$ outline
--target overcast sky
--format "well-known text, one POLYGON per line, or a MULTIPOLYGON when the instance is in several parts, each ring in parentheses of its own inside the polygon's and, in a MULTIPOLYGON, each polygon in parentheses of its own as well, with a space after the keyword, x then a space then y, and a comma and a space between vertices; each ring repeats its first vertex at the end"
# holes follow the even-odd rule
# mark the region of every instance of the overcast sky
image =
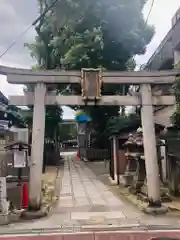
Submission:
MULTIPOLYGON (((38 14, 37 11, 37 6, 36 4, 37 0, 0 0, 0 54, 6 49, 9 44, 14 40, 34 21, 38 14)), ((176 11, 180 6, 180 0, 156 0, 148 22, 153 25, 154 25, 156 29, 156 33, 153 39, 147 48, 146 54, 142 56, 139 56, 136 58, 138 66, 147 62, 162 40, 171 27, 171 19, 176 11)), ((22 39, 18 41, 16 45, 0 60, 0 65, 4 65, 16 67, 29 68, 35 63, 31 58, 27 49, 24 48, 24 43, 33 41, 35 34, 34 30, 32 28, 22 39)), ((18 94, 23 94, 23 86, 16 85, 12 85, 8 84, 5 77, 0 75, 0 89, 6 96, 18 94)), ((73 118, 74 116, 73 112, 66 107, 64 110, 64 118, 73 118)), ((151 5, 152 0, 148 0, 148 2, 145 7, 144 12, 145 17, 146 17, 151 5)))

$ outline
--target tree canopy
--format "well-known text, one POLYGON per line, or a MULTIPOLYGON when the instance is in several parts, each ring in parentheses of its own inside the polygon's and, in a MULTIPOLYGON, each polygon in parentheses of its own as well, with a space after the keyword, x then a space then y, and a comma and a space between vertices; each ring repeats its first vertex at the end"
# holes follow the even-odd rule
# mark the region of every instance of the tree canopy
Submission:
MULTIPOLYGON (((137 54, 143 54, 146 50, 146 45, 151 41, 154 31, 152 26, 147 25, 143 17, 142 9, 147 0, 61 0, 42 18, 36 29, 39 35, 36 38, 34 43, 28 45, 32 56, 36 58, 37 64, 40 68, 54 69, 79 70, 82 68, 96 68, 100 67, 109 70, 117 70, 121 71, 128 70, 133 70, 135 66, 134 56, 137 54)), ((106 139, 106 129, 110 118, 119 116, 119 106, 86 107, 83 109, 91 116, 94 127, 101 137, 98 141, 102 148, 107 142, 102 140, 106 139)), ((117 85, 115 86, 108 85, 102 89, 102 94, 127 94, 128 86, 117 85)), ((40 12, 43 12, 53 0, 38 0, 40 12)), ((80 93, 80 87, 72 85, 70 92, 80 93)), ((57 90, 62 91, 67 86, 59 85, 57 90)))
POLYGON ((77 128, 76 124, 72 123, 74 124, 61 124, 60 122, 60 138, 61 142, 69 140, 73 140, 77 139, 77 128))
MULTIPOLYGON (((59 132, 59 121, 60 123, 62 119, 62 115, 63 111, 61 107, 56 105, 52 106, 46 106, 45 125, 45 137, 52 140, 57 140, 59 132)), ((21 114, 23 115, 23 118, 28 125, 30 129, 32 128, 33 112, 33 106, 29 106, 29 109, 27 110, 21 110, 21 114)), ((29 91, 31 92, 34 91, 34 85, 32 84, 28 84, 24 90, 24 92, 29 91)))

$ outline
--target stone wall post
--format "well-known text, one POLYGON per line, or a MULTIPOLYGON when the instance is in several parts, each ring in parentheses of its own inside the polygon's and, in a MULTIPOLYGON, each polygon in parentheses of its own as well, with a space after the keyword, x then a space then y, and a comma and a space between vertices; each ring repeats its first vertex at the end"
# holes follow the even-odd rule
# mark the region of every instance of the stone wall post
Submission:
POLYGON ((0 214, 8 214, 7 195, 7 190, 6 181, 6 177, 0 177, 0 214))
POLYGON ((118 170, 117 161, 117 143, 116 136, 113 136, 113 154, 114 168, 114 179, 117 185, 118 183, 118 174, 117 176, 118 173, 117 168, 118 170))

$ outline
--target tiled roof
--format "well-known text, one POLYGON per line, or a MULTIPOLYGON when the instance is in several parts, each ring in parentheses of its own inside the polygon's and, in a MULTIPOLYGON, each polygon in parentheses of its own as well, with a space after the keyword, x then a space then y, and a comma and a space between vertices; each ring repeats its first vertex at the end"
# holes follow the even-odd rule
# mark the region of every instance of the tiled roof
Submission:
POLYGON ((2 103, 6 105, 8 105, 8 100, 0 90, 0 103, 2 103))

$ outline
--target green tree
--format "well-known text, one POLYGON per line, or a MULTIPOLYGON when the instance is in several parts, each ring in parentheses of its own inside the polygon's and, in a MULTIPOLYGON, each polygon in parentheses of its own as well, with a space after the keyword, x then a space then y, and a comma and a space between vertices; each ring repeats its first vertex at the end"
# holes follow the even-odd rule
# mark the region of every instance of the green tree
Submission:
MULTIPOLYGON (((30 44, 26 43, 25 46, 29 48, 31 51, 31 56, 35 58, 37 62, 37 65, 33 66, 32 70, 33 69, 45 69, 49 70, 54 68, 51 64, 51 60, 49 48, 49 43, 48 34, 46 38, 45 36, 44 38, 44 34, 41 33, 40 29, 44 20, 45 19, 41 19, 38 26, 37 25, 36 29, 38 36, 36 36, 36 44, 30 44)), ((45 127, 45 137, 49 139, 54 140, 57 148, 57 144, 59 136, 59 124, 62 120, 62 114, 63 112, 61 107, 56 105, 54 106, 46 106, 45 127)), ((26 114, 25 119, 31 129, 32 126, 33 110, 33 109, 32 105, 31 107, 30 105, 30 110, 26 114)), ((30 84, 28 84, 24 90, 25 92, 28 91, 34 91, 34 85, 30 84)), ((40 15, 43 11, 41 1, 39 1, 39 9, 40 15)), ((54 86, 50 86, 47 90, 56 90, 56 93, 57 92, 56 88, 54 86)), ((46 6, 47 8, 47 4, 45 2, 46 6)))
POLYGON ((77 139, 77 126, 74 124, 60 124, 60 140, 63 141, 72 140, 77 139))
MULTIPOLYGON (((52 106, 46 106, 45 125, 45 137, 51 140, 55 140, 56 142, 58 141, 59 129, 59 124, 62 120, 62 115, 63 111, 61 107, 56 105, 52 106)), ((33 118, 33 106, 29 106, 29 110, 24 110, 23 113, 24 118, 30 129, 32 128, 33 118)), ((27 84, 24 90, 25 94, 28 91, 33 92, 34 90, 34 85, 32 84, 27 84)), ((39 67, 37 66, 32 68, 39 69, 39 67)))
MULTIPOLYGON (((48 69, 65 69, 70 70, 74 69, 79 70, 82 68, 94 68, 101 67, 108 70, 117 70, 121 71, 128 70, 133 70, 135 66, 134 57, 137 54, 145 54, 146 46, 150 41, 154 32, 153 27, 147 25, 144 20, 142 10, 146 0, 86 0, 61 0, 51 11, 42 18, 38 27, 38 32, 41 37, 36 37, 35 43, 28 45, 31 51, 32 56, 37 58, 39 67, 44 67, 44 62, 48 62, 48 69)), ((111 118, 119 115, 119 107, 115 106, 107 107, 86 107, 85 110, 89 113, 92 118, 95 130, 99 133, 99 146, 102 147, 107 144, 107 139, 106 130, 108 126, 108 122, 111 118)), ((115 85, 108 85, 102 88, 102 94, 126 94, 129 86, 115 85)), ((38 0, 41 13, 53 0, 38 0)), ((80 87, 72 85, 71 92, 80 93, 80 87)), ((57 87, 60 91, 66 87, 61 85, 57 87)))
MULTIPOLYGON (((46 108, 45 126, 45 137, 51 140, 54 140, 56 143, 57 145, 58 138, 60 134, 59 130, 59 124, 62 120, 62 109, 58 106, 49 106, 47 107, 46 108)), ((29 129, 32 129, 33 117, 33 107, 29 107, 31 108, 28 110, 21 110, 21 112, 22 116, 26 123, 29 127, 29 129)))

